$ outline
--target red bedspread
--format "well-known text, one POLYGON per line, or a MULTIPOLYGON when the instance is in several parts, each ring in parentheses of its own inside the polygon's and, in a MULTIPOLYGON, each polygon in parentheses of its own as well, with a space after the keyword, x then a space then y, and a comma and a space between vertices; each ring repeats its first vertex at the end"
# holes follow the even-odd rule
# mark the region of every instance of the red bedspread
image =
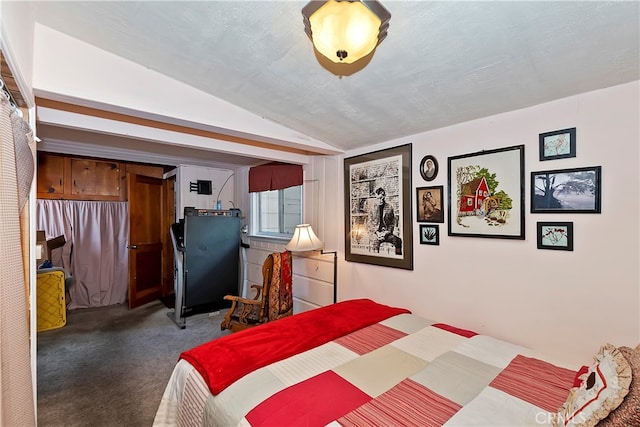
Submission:
POLYGON ((410 313, 409 310, 382 305, 368 299, 360 299, 346 301, 302 313, 219 338, 182 353, 180 357, 194 366, 207 383, 211 392, 215 395, 240 378, 257 369, 328 342, 362 328, 402 313, 410 313))

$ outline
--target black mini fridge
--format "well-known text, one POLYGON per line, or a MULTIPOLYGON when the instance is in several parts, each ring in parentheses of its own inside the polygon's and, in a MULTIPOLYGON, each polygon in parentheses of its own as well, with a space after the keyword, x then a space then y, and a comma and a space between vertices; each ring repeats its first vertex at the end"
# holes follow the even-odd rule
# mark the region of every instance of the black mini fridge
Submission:
POLYGON ((184 219, 173 225, 171 231, 176 261, 176 274, 175 289, 176 299, 174 313, 168 313, 180 328, 185 328, 185 317, 192 314, 216 310, 229 307, 231 303, 222 299, 226 295, 239 295, 240 285, 240 265, 241 219, 240 210, 234 209, 228 211, 190 208, 185 208, 184 219))

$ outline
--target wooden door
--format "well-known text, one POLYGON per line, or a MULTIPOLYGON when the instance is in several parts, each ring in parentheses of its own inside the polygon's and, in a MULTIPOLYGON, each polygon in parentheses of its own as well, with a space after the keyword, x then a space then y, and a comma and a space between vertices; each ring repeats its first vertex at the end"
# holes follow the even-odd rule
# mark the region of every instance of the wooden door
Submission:
POLYGON ((128 293, 129 309, 134 308, 160 298, 162 294, 163 270, 162 260, 163 240, 162 226, 163 202, 163 183, 162 179, 127 173, 127 190, 129 210, 129 272, 128 293))

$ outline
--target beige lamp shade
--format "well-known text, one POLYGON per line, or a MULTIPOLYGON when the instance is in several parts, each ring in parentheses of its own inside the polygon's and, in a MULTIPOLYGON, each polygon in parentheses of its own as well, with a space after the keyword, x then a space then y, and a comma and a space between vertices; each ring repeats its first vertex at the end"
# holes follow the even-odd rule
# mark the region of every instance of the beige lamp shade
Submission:
POLYGON ((329 0, 324 2, 320 1, 311 1, 302 11, 306 26, 305 30, 312 41, 317 51, 333 62, 351 64, 369 55, 386 36, 390 14, 378 1, 371 1, 329 0))
POLYGON ((322 241, 315 234, 310 224, 301 224, 296 226, 293 237, 285 247, 287 251, 296 252, 303 252, 317 250, 321 250, 324 246, 322 241))

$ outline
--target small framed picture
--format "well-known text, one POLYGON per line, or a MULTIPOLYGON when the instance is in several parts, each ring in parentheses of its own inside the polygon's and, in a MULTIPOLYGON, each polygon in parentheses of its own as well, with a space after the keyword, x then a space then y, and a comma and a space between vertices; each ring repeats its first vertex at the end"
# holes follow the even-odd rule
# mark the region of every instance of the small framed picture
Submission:
POLYGON ((436 178, 439 169, 437 161, 434 156, 428 155, 422 158, 420 166, 420 173, 422 177, 425 181, 431 181, 436 178))
POLYGON ((561 250, 568 251, 573 251, 573 222, 537 222, 537 249, 544 249, 561 250))
POLYGON ((443 186, 434 186, 432 187, 422 187, 416 188, 417 222, 427 222, 444 223, 443 194, 443 186))
POLYGON ((420 244, 435 245, 439 245, 439 225, 426 225, 422 224, 424 225, 420 225, 420 244))
POLYGON ((539 160, 541 161, 565 158, 576 157, 576 127, 544 133, 539 134, 539 160))
POLYGON ((554 170, 531 172, 531 213, 601 213, 601 166, 592 166, 572 169, 554 170))

